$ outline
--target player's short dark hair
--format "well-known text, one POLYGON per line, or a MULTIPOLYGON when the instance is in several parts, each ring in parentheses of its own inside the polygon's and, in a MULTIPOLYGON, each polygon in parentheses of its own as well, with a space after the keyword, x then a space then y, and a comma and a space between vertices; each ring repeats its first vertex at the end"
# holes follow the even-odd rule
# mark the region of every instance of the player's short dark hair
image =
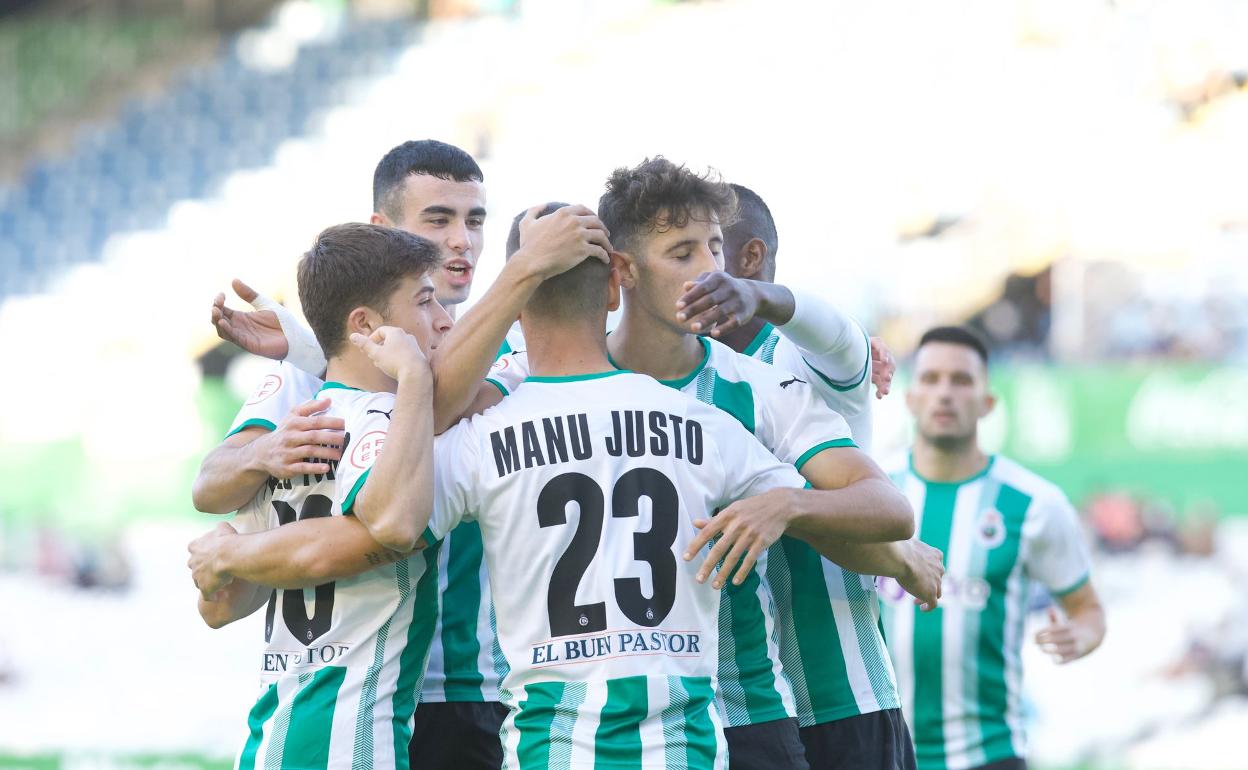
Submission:
POLYGON ((636 254, 639 236, 657 231, 683 227, 701 217, 714 216, 723 227, 731 224, 737 213, 737 200, 733 191, 713 170, 700 175, 661 156, 644 160, 633 168, 617 168, 607 180, 605 193, 601 196, 598 207, 598 216, 609 231, 613 247, 636 254))
POLYGON ((373 180, 373 206, 375 212, 383 213, 394 222, 402 215, 402 192, 405 181, 411 175, 430 175, 441 179, 462 182, 474 181, 483 183, 483 174, 477 162, 465 150, 437 140, 408 141, 393 148, 381 159, 375 170, 373 180))
POLYGON ((759 238, 768 248, 768 263, 774 267, 774 261, 778 248, 778 233, 773 216, 764 200, 754 191, 742 185, 732 183, 730 187, 738 198, 738 211, 736 219, 730 226, 724 227, 725 241, 737 248, 752 238, 759 238))
POLYGON ((924 333, 919 342, 918 349, 930 343, 946 343, 964 346, 973 350, 982 360, 986 367, 989 361, 989 349, 982 337, 976 332, 965 326, 939 326, 931 329, 924 333))
POLYGON ((304 313, 327 358, 336 355, 346 342, 346 320, 351 311, 360 306, 370 307, 385 316, 389 313, 389 297, 404 277, 421 277, 440 264, 440 254, 437 246, 425 238, 394 228, 362 223, 348 223, 327 228, 318 235, 313 245, 302 257, 297 268, 298 291, 304 313))
MULTIPOLYGON (((592 318, 601 313, 604 307, 604 289, 610 272, 609 266, 597 259, 588 257, 579 264, 563 273, 544 280, 537 288, 525 306, 525 313, 560 321, 569 321, 592 318)), ((520 248, 520 223, 527 214, 527 209, 514 216, 506 246, 506 256, 509 260, 520 248)), ((538 218, 546 216, 570 204, 559 202, 547 202, 538 214, 538 218)))

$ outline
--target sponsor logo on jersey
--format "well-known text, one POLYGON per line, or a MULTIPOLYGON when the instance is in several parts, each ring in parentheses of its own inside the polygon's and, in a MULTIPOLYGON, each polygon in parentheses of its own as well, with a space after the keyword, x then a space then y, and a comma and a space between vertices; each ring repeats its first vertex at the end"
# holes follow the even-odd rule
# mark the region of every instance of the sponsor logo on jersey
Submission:
MULTIPOLYGON (((988 582, 980 578, 957 575, 946 572, 942 579, 941 597, 937 605, 955 607, 973 611, 982 611, 986 606, 991 593, 991 587, 988 582)), ((894 578, 880 577, 877 581, 877 591, 882 600, 891 604, 907 604, 913 602, 913 598, 894 578)))
POLYGON ((555 639, 531 645, 531 666, 540 668, 639 655, 662 655, 670 657, 687 658, 701 656, 703 644, 699 632, 657 630, 651 629, 629 629, 576 637, 555 639))
POLYGON ((279 651, 265 650, 262 659, 262 673, 271 674, 281 674, 291 670, 332 664, 347 653, 351 649, 351 645, 337 644, 325 644, 294 651, 279 651))
POLYGON ((385 416, 389 422, 390 421, 393 410, 387 411, 379 410, 375 409, 371 409, 366 411, 366 415, 371 414, 380 414, 385 416))
POLYGON ((1003 544, 1006 538, 1006 526, 1002 514, 992 507, 983 512, 976 523, 975 535, 978 541, 982 546, 988 549, 993 549, 1003 544))
POLYGON ((350 459, 353 466, 361 470, 370 468, 379 456, 384 446, 387 434, 385 431, 371 431, 360 438, 351 450, 350 459))
POLYGON ((283 380, 278 374, 269 374, 264 379, 249 399, 244 404, 250 406, 258 404, 266 400, 282 388, 283 380))

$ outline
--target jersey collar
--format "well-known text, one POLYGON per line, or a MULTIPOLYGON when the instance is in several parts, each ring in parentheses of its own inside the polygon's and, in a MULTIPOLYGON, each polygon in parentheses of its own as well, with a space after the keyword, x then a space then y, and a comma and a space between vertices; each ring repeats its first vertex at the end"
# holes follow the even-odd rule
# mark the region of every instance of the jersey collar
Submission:
POLYGON ((774 329, 774 326, 769 322, 764 324, 757 334, 742 352, 745 356, 753 356, 756 351, 764 344, 774 329))
POLYGON ((908 462, 910 473, 926 484, 932 485, 958 486, 975 481, 988 475, 994 464, 996 459, 996 454, 988 454, 988 461, 983 469, 969 477, 959 480, 946 482, 930 480, 920 475, 914 465, 913 454, 912 452, 908 454, 908 462))

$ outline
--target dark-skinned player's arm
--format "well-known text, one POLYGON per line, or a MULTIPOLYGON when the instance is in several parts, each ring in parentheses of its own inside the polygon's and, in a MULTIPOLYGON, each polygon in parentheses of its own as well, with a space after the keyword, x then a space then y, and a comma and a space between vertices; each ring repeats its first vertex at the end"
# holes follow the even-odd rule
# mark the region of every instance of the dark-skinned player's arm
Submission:
POLYGON ((896 367, 894 356, 882 340, 867 337, 857 322, 830 303, 815 295, 794 290, 781 284, 735 277, 723 270, 702 274, 699 278, 684 285, 684 294, 677 300, 678 316, 694 334, 708 330, 712 337, 720 338, 758 318, 773 325, 799 348, 808 365, 833 381, 849 383, 864 377, 864 369, 869 369, 879 398, 888 394, 896 367))
POLYGON ((274 428, 252 425, 230 435, 204 458, 192 487, 192 501, 195 509, 205 513, 224 514, 237 510, 250 501, 270 477, 286 479, 305 474, 324 474, 330 470, 330 462, 340 459, 342 451, 343 425, 341 418, 317 414, 329 406, 327 398, 299 404, 274 428))
POLYGON ((505 264, 499 276, 482 297, 452 328, 434 353, 432 361, 436 385, 434 398, 435 430, 439 434, 474 410, 496 403, 501 394, 484 380, 511 326, 542 281, 567 270, 590 256, 608 263, 610 246, 605 228, 590 209, 576 205, 564 207, 542 217, 537 216, 544 206, 531 208, 520 223, 520 247, 505 264))

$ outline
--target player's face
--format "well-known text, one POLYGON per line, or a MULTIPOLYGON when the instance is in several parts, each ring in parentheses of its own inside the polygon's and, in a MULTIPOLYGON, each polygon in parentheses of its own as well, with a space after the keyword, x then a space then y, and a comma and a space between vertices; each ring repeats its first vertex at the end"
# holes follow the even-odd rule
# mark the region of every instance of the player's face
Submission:
POLYGON ((400 221, 386 223, 428 239, 439 246, 444 265, 431 276, 438 300, 445 306, 456 305, 466 300, 470 291, 475 267, 483 246, 483 227, 486 214, 484 187, 476 181, 459 182, 422 174, 407 176, 402 197, 402 215, 400 221))
POLYGON ((659 230, 644 237, 640 248, 643 252, 640 259, 634 259, 635 284, 630 301, 638 301, 649 314, 671 328, 685 332, 687 327, 676 319, 676 302, 684 292, 684 282, 696 280, 701 274, 721 269, 723 264, 723 233, 715 217, 700 216, 704 221, 691 221, 684 227, 659 230))
POLYGON ((425 275, 418 278, 409 276, 404 278, 389 298, 388 311, 382 320, 385 324, 401 328, 415 337, 427 357, 437 348, 446 332, 451 328, 452 318, 436 297, 436 290, 430 275, 425 275))
POLYGON ((978 421, 992 410, 994 399, 988 391, 986 367, 975 351, 965 346, 948 343, 934 342, 923 346, 916 355, 914 380, 907 393, 907 403, 916 420, 917 432, 926 440, 938 446, 960 446, 975 438, 978 421))

